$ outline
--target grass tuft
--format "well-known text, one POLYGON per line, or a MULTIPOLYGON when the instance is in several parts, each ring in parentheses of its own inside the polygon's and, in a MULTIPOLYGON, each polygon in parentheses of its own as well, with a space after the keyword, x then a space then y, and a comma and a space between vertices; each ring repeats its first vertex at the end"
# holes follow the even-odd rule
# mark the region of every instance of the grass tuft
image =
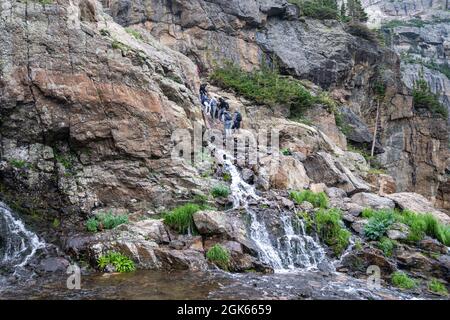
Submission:
POLYGON ((209 249, 206 255, 207 259, 215 264, 219 267, 224 270, 228 270, 230 262, 230 255, 227 249, 218 244, 217 244, 213 246, 213 247, 209 249))
POLYGON ((298 205, 305 201, 310 203, 316 208, 321 208, 325 209, 328 208, 329 204, 329 200, 327 196, 324 192, 316 193, 313 192, 309 190, 305 190, 298 192, 299 191, 294 191, 290 192, 290 198, 295 201, 298 205))

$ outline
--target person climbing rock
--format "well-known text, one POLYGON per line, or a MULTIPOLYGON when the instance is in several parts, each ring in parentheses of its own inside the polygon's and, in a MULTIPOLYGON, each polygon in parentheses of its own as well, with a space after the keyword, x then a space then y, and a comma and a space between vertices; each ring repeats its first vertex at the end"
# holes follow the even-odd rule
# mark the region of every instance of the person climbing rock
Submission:
POLYGON ((207 84, 203 83, 205 84, 201 84, 200 87, 199 94, 200 92, 200 97, 202 101, 203 104, 203 97, 207 97, 208 96, 207 85, 207 84))
POLYGON ((210 105, 209 112, 212 119, 214 119, 217 110, 218 102, 216 98, 214 97, 213 96, 210 100, 210 105))
POLYGON ((230 112, 226 109, 225 108, 222 116, 222 120, 224 124, 225 137, 231 134, 232 127, 233 123, 233 118, 230 112))
POLYGON ((223 116, 224 112, 229 110, 230 107, 228 103, 221 97, 219 99, 219 103, 218 110, 219 108, 218 116, 219 120, 223 121, 223 116))
POLYGON ((233 124, 232 128, 235 132, 239 130, 241 126, 242 118, 242 116, 240 112, 236 110, 233 115, 233 124))

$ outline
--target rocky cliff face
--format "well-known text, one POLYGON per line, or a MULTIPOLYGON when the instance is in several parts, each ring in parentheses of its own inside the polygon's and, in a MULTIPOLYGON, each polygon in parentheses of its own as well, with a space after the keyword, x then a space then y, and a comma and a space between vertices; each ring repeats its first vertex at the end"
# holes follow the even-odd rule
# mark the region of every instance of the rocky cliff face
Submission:
POLYGON ((199 81, 195 65, 186 57, 161 45, 146 33, 142 42, 138 41, 104 13, 97 1, 60 1, 56 4, 45 5, 35 2, 1 1, 0 47, 1 163, 2 190, 15 203, 31 212, 42 210, 49 216, 77 219, 76 211, 89 212, 95 207, 119 203, 122 207, 132 200, 148 201, 148 206, 157 207, 172 202, 174 195, 181 196, 195 186, 195 173, 170 160, 172 130, 182 128, 191 129, 193 124, 201 119, 200 111, 194 107, 197 97, 192 93, 199 81))
MULTIPOLYGON (((200 66, 200 70, 206 72, 214 66, 228 60, 236 62, 246 69, 251 69, 260 65, 262 61, 276 62, 284 72, 300 78, 310 80, 324 89, 328 89, 333 96, 349 107, 362 120, 369 125, 368 137, 372 135, 375 126, 376 110, 376 99, 373 88, 375 83, 383 82, 389 87, 387 96, 382 107, 379 138, 386 151, 379 159, 396 181, 398 190, 420 192, 442 205, 442 192, 439 188, 445 184, 446 175, 447 143, 445 123, 436 118, 415 112, 410 94, 414 82, 417 78, 417 72, 403 72, 403 86, 400 74, 398 57, 389 50, 380 47, 372 42, 352 35, 338 22, 327 21, 323 22, 299 17, 299 8, 284 1, 245 1, 237 5, 233 2, 209 1, 147 1, 111 1, 103 2, 116 21, 124 26, 137 25, 150 32, 161 42, 189 57, 200 66)), ((440 41, 428 40, 427 44, 418 40, 409 46, 440 56, 445 50, 445 38, 436 35, 427 37, 440 41)), ((442 102, 446 103, 448 79, 444 75, 432 76, 437 72, 426 69, 425 77, 431 81, 433 90, 444 93, 442 102)), ((375 2, 366 6, 381 8, 384 17, 396 11, 384 2, 375 2)), ((345 148, 345 143, 336 131, 327 132, 340 146, 345 148)), ((400 39, 392 49, 400 54, 405 42, 400 39)), ((411 67, 402 64, 402 70, 411 67)), ((407 4, 417 9, 419 5, 407 4)), ((370 145, 371 138, 364 142, 370 145)), ((360 145, 359 137, 355 142, 360 145)), ((433 30, 440 30, 437 25, 433 30)))
MULTIPOLYGON (((449 44, 449 26, 450 16, 447 9, 448 1, 416 1, 412 0, 392 1, 374 1, 370 0, 363 2, 370 17, 370 22, 373 26, 380 27, 386 39, 386 45, 401 57, 401 69, 402 81, 408 90, 412 90, 416 81, 423 77, 429 85, 432 92, 438 95, 442 104, 450 110, 448 67, 450 63, 449 44)), ((393 165, 400 169, 390 171, 398 181, 400 189, 406 189, 415 190, 428 196, 435 200, 438 206, 449 209, 448 184, 448 144, 444 136, 446 131, 450 133, 450 117, 447 121, 447 130, 440 119, 425 120, 425 127, 432 128, 434 133, 430 134, 431 130, 416 130, 422 134, 409 134, 410 130, 406 128, 400 130, 401 125, 395 124, 388 132, 386 136, 387 152, 380 160, 389 167, 393 165), (400 142, 401 131, 411 137, 413 142, 400 142), (400 160, 401 165, 398 167, 400 157, 409 158, 406 162, 400 160), (425 155, 412 150, 427 150, 425 155), (441 152, 440 160, 433 156, 441 152), (411 145, 405 148, 399 145, 411 145), (397 151, 389 152, 390 148, 397 151), (437 175, 430 174, 433 170, 437 175), (425 141, 432 142, 424 144, 425 141)), ((423 128, 424 121, 420 120, 413 126, 423 128)))

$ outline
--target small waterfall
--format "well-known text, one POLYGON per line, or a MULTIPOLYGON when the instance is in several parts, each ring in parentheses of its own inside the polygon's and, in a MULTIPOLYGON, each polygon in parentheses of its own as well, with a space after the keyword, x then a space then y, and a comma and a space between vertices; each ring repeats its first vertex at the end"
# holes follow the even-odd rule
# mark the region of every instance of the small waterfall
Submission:
POLYGON ((232 177, 231 190, 234 201, 234 208, 243 207, 250 217, 250 237, 258 247, 259 259, 263 262, 271 266, 276 271, 281 272, 298 268, 307 269, 316 269, 319 263, 326 259, 325 252, 318 242, 306 234, 305 228, 303 222, 299 218, 292 214, 285 214, 280 217, 284 235, 277 239, 275 244, 271 239, 265 223, 263 219, 257 215, 255 211, 250 208, 248 201, 252 199, 263 203, 266 201, 257 195, 254 187, 243 181, 239 172, 233 162, 233 158, 222 150, 216 150, 216 156, 224 165, 232 177))
POLYGON ((280 218, 283 224, 285 233, 286 233, 284 237, 278 239, 278 249, 281 254, 285 266, 289 269, 294 269, 298 268, 307 269, 312 269, 317 268, 318 264, 322 262, 326 257, 324 249, 311 236, 307 235, 305 226, 303 221, 297 217, 285 214, 280 218), (296 225, 295 231, 293 225, 293 221, 296 225))
POLYGON ((46 244, 38 238, 36 234, 26 229, 26 228, 22 221, 15 217, 12 212, 4 203, 0 202, 0 266, 3 267, 13 268, 15 271, 26 266, 26 265, 39 249, 45 248, 46 244))

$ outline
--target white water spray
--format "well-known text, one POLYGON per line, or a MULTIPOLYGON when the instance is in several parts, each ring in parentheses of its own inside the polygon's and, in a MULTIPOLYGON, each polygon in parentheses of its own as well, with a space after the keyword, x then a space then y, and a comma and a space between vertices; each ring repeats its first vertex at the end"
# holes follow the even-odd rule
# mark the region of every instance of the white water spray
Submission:
POLYGON ((38 238, 36 234, 26 229, 26 228, 22 221, 15 217, 9 208, 4 203, 0 202, 0 266, 10 266, 17 270, 26 266, 26 265, 39 249, 45 248, 46 244, 38 238))
POLYGON ((241 207, 244 208, 251 219, 250 226, 250 237, 258 248, 259 258, 261 261, 269 265, 277 272, 284 272, 298 268, 307 269, 315 269, 326 257, 324 250, 313 238, 307 235, 304 226, 303 221, 291 214, 286 214, 280 217, 281 221, 281 225, 284 230, 284 235, 276 240, 276 243, 272 243, 269 233, 263 220, 249 206, 249 200, 253 200, 264 203, 264 200, 256 194, 255 188, 244 181, 235 165, 233 163, 233 158, 222 150, 216 150, 216 156, 220 162, 223 162, 225 168, 230 174, 232 178, 231 189, 233 199, 234 209, 241 207), (295 229, 292 225, 293 221, 298 225, 295 229))

